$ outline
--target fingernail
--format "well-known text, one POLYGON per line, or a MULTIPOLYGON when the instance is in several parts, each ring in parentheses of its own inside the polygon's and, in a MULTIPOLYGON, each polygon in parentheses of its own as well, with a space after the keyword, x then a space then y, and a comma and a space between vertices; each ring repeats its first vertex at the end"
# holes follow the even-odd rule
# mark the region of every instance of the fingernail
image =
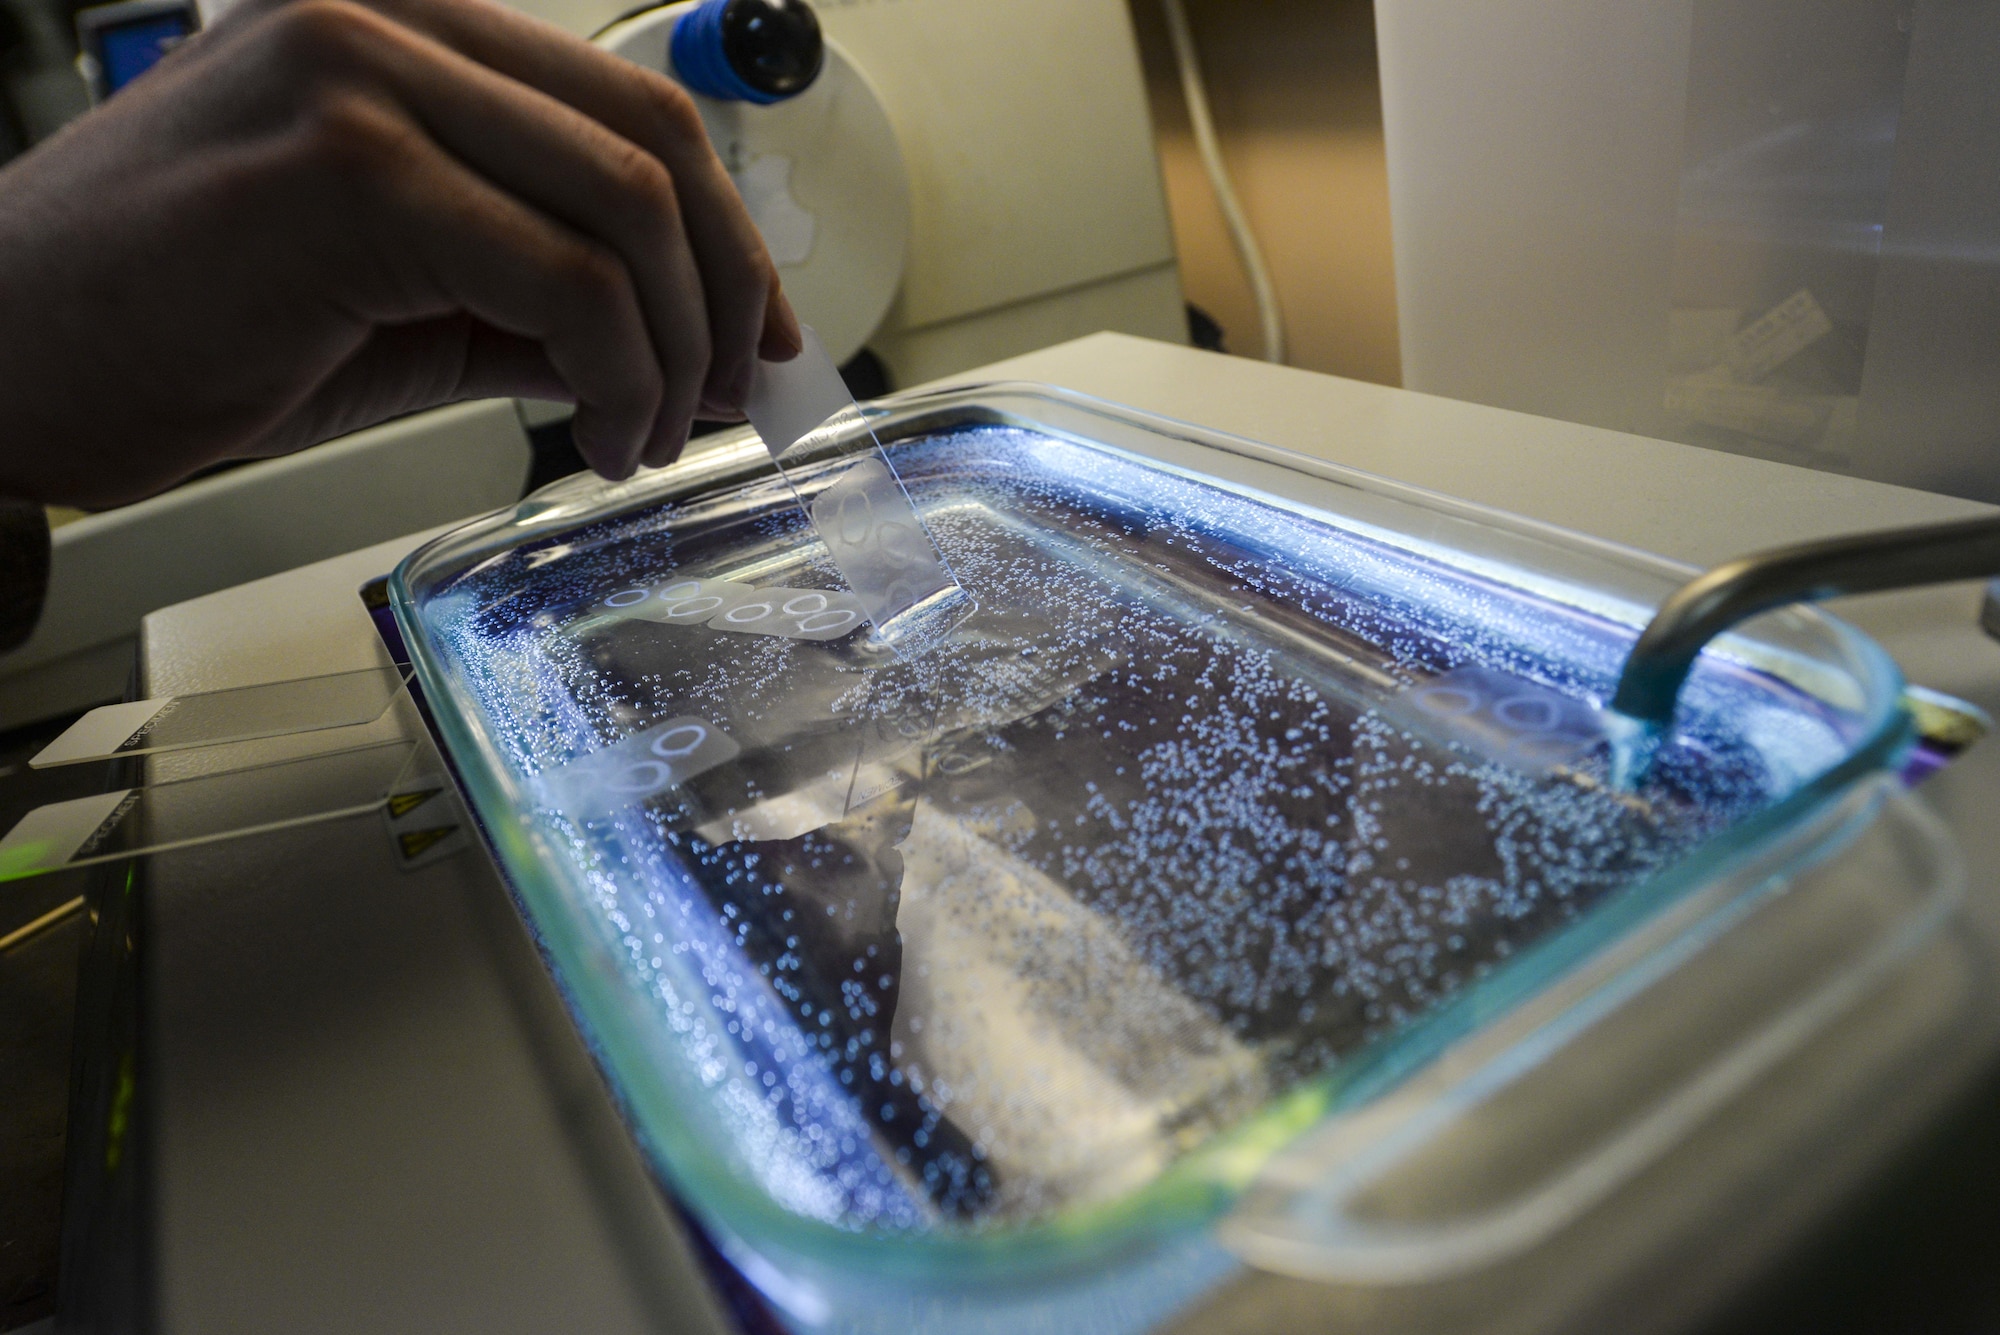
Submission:
POLYGON ((655 436, 644 452, 643 461, 648 468, 661 468, 675 462, 683 452, 691 434, 692 422, 684 421, 655 436))
POLYGON ((595 411, 581 405, 571 424, 572 439, 579 453, 598 475, 612 482, 621 482, 630 476, 637 462, 638 449, 617 440, 615 434, 608 432, 595 411))
POLYGON ((801 325, 786 296, 781 288, 776 290, 774 306, 778 325, 777 331, 786 355, 772 360, 788 360, 803 351, 803 335, 801 325))

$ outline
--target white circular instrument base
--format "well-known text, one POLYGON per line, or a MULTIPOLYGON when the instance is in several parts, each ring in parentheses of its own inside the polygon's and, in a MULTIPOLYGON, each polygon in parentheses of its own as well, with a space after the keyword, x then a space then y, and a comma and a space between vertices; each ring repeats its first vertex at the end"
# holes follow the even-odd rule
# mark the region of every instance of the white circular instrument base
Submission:
MULTIPOLYGON (((857 353, 884 317, 901 281, 910 226, 910 184, 893 127, 877 93, 834 41, 827 40, 823 72, 802 95, 770 106, 721 101, 692 93, 716 150, 735 181, 777 264, 787 296, 801 320, 815 328, 833 359, 841 364, 857 353)), ((674 76, 668 47, 675 21, 694 4, 681 3, 648 10, 611 26, 595 39, 601 46, 639 65, 674 76)))

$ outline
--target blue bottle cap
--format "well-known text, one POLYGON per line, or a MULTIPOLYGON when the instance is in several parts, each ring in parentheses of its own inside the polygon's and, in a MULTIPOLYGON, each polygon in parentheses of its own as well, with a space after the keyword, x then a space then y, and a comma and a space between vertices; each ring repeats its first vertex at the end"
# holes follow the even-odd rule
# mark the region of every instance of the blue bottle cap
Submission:
POLYGON ((824 65, 824 44, 816 16, 804 0, 706 0, 676 21, 669 47, 675 74, 687 88, 713 98, 769 105, 791 98, 808 89, 824 65))

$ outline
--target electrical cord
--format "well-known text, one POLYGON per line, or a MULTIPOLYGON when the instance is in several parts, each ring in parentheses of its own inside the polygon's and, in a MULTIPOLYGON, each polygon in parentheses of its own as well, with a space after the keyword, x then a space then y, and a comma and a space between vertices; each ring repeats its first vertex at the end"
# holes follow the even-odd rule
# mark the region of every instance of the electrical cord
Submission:
POLYGON ((1182 0, 1161 0, 1182 88, 1198 151, 1231 239, 1248 278, 1259 319, 1264 359, 1278 364, 1286 361, 1285 338, 1280 308, 1263 256, 1233 187, 1216 136, 1200 66, 1182 0))

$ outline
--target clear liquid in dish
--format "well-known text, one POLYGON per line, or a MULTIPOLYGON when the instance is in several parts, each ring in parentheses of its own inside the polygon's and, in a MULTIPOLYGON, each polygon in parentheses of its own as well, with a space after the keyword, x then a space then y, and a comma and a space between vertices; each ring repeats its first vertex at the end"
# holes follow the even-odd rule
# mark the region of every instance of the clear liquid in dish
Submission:
POLYGON ((426 597, 422 622, 521 794, 525 826, 726 1123, 739 1164, 789 1209, 848 1228, 915 1229, 1025 1223, 1130 1194, 1191 1150, 1797 786, 1845 754, 1844 720, 1774 680, 1711 663, 1690 684, 1685 721, 1635 795, 1615 792, 1584 720, 1609 687, 1632 632, 1476 573, 1107 451, 1018 428, 972 425, 895 446, 898 469, 973 604, 921 651, 889 652, 861 626, 838 631, 839 583, 782 482, 759 483, 607 521, 505 553, 426 597), (1476 698, 1493 683, 1520 682, 1544 750, 1513 753, 1425 700, 1476 698))

